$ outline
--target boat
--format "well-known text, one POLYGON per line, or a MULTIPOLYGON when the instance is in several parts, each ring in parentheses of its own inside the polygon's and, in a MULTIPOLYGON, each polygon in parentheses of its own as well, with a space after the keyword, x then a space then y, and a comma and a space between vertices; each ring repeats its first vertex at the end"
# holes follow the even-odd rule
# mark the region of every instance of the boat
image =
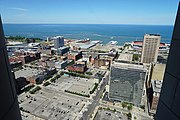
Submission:
POLYGON ((119 43, 116 41, 111 41, 107 44, 113 45, 117 45, 119 43))

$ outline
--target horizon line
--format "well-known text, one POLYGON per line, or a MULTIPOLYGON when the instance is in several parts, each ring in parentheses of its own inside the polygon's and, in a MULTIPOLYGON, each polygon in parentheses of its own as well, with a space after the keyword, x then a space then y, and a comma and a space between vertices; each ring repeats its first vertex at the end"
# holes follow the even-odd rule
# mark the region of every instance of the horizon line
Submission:
POLYGON ((25 24, 23 25, 27 24, 32 25, 37 25, 35 24, 40 25, 48 25, 46 24, 51 25, 69 25, 67 24, 72 25, 140 25, 144 26, 142 25, 147 26, 175 26, 172 24, 130 24, 116 23, 1 23, 4 24, 15 24, 19 25, 17 24, 21 25, 25 24))

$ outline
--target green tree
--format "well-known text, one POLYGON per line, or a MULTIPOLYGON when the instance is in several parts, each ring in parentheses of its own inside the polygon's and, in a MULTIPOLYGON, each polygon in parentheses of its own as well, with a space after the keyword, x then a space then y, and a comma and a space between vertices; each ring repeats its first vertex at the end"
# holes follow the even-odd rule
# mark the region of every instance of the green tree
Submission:
POLYGON ((122 103, 122 107, 125 108, 127 107, 127 103, 123 102, 122 103))
POLYGON ((132 106, 133 107, 131 104, 127 106, 127 108, 128 110, 132 110, 132 106))
POLYGON ((52 83, 49 83, 48 81, 44 83, 43 86, 47 86, 51 84, 52 83))
POLYGON ((145 105, 140 105, 140 108, 144 110, 145 110, 145 105))
POLYGON ((137 54, 133 54, 133 61, 138 61, 139 59, 139 55, 137 54))
POLYGON ((128 119, 131 119, 132 118, 132 114, 129 112, 127 115, 128 119))
POLYGON ((108 110, 110 110, 109 106, 107 109, 108 110))

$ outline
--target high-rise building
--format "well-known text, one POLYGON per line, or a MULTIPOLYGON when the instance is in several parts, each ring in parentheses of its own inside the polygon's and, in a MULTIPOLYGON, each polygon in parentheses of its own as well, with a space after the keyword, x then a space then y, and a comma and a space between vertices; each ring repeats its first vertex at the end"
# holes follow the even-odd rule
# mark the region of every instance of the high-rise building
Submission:
POLYGON ((13 76, 10 67, 10 65, 7 53, 7 49, 5 43, 5 39, 2 26, 1 19, 0 17, 0 97, 0 120, 21 120, 21 116, 17 99, 17 96, 15 88, 13 76))
POLYGON ((64 37, 62 36, 55 36, 57 37, 53 37, 54 43, 54 48, 57 49, 64 46, 64 37))
POLYGON ((156 120, 180 120, 180 5, 177 14, 176 21, 172 38, 170 50, 168 58, 165 72, 160 97, 157 110, 155 117, 156 120))
POLYGON ((145 34, 144 37, 143 46, 142 50, 141 61, 142 63, 146 63, 157 62, 158 52, 159 52, 159 48, 161 36, 157 34, 145 34))
POLYGON ((126 63, 113 63, 111 67, 110 78, 109 98, 110 100, 115 101, 124 101, 130 103, 132 103, 136 105, 140 105, 142 100, 143 91, 145 79, 146 74, 146 70, 143 65, 130 64, 126 63))

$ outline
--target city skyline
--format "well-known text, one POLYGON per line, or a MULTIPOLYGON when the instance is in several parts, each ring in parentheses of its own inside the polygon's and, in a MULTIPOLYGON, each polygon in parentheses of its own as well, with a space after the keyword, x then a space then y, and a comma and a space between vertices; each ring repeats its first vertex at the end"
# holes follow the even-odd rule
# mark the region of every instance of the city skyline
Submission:
POLYGON ((47 0, 45 2, 41 0, 37 1, 32 0, 28 1, 19 0, 19 2, 14 1, 10 0, 0 0, 0 12, 3 19, 3 23, 27 24, 127 24, 150 25, 173 25, 174 23, 178 0, 175 0, 167 2, 161 1, 157 1, 153 0, 149 2, 140 0, 138 5, 136 1, 109 1, 105 0, 101 1, 81 1, 83 0, 75 1, 70 0, 66 1, 63 0, 59 1, 54 1, 54 2, 47 0))
POLYGON ((141 0, 137 1, 127 0, 128 1, 116 0, 111 1, 105 0, 100 0, 96 1, 92 0, 80 0, 76 1, 68 0, 37 0, 26 1, 20 0, 16 1, 10 0, 0 0, 0 65, 1 77, 0 94, 3 96, 1 100, 0 120, 7 120, 11 119, 24 120, 37 120, 46 119, 54 120, 58 119, 65 120, 138 120, 162 120, 167 119, 180 120, 180 102, 180 87, 179 80, 180 80, 179 63, 180 57, 178 53, 180 40, 179 30, 180 26, 180 1, 177 9, 178 0, 169 1, 165 3, 161 0, 153 0, 149 1, 141 0))

